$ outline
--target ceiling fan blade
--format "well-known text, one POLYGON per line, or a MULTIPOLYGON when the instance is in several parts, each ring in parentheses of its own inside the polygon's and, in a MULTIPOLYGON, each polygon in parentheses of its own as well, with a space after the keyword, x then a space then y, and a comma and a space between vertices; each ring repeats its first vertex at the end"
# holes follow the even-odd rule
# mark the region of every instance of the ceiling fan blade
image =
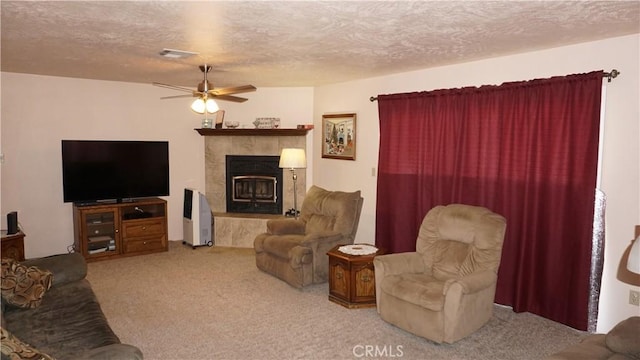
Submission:
POLYGON ((190 88, 172 85, 168 84, 153 82, 152 84, 155 86, 167 88, 175 90, 190 92, 194 92, 194 90, 190 88))
POLYGON ((256 88, 252 85, 245 85, 243 86, 232 87, 213 89, 208 91, 209 94, 218 96, 223 95, 234 94, 238 93, 251 92, 256 90, 256 88))
POLYGON ((244 102, 248 100, 249 99, 234 96, 228 95, 210 95, 216 100, 220 100, 236 102, 244 102))
POLYGON ((192 97, 197 96, 197 94, 195 95, 191 94, 193 95, 183 95, 167 96, 159 98, 161 99, 166 99, 181 98, 192 97))

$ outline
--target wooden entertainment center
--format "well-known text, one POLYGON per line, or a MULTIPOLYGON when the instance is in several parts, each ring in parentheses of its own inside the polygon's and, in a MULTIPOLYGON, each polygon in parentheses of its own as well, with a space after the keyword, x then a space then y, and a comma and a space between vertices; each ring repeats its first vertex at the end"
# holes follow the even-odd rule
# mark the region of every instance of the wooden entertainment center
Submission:
POLYGON ((95 261, 160 252, 168 250, 167 216, 167 201, 157 198, 145 199, 119 203, 104 203, 84 205, 74 204, 73 209, 74 233, 74 245, 75 251, 81 253, 87 261, 95 261))

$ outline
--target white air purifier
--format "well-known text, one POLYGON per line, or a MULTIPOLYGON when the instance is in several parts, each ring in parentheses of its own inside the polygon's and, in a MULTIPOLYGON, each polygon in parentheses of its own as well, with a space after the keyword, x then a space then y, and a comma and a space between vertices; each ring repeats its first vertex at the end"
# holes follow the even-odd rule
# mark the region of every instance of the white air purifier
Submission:
POLYGON ((183 236, 183 244, 190 244, 194 249, 199 246, 213 246, 214 241, 212 231, 212 214, 211 209, 204 195, 198 191, 193 189, 185 188, 184 193, 183 236))

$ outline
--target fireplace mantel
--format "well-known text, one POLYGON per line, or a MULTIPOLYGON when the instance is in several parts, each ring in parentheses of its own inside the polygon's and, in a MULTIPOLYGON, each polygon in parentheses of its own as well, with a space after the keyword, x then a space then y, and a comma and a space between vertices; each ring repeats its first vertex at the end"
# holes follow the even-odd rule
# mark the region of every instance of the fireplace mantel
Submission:
POLYGON ((199 128, 195 129, 200 135, 205 136, 305 136, 310 129, 295 129, 291 128, 265 129, 247 129, 243 128, 235 129, 231 129, 227 128, 223 129, 199 128))

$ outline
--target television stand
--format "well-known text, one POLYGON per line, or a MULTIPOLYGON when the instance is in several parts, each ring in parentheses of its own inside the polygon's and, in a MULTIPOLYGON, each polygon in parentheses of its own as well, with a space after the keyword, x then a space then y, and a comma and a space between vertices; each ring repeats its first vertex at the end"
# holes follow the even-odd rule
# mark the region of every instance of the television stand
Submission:
POLYGON ((124 202, 113 201, 88 204, 73 204, 74 236, 74 249, 83 255, 87 261, 95 261, 160 252, 168 250, 167 213, 167 201, 157 198, 150 198, 124 202))

